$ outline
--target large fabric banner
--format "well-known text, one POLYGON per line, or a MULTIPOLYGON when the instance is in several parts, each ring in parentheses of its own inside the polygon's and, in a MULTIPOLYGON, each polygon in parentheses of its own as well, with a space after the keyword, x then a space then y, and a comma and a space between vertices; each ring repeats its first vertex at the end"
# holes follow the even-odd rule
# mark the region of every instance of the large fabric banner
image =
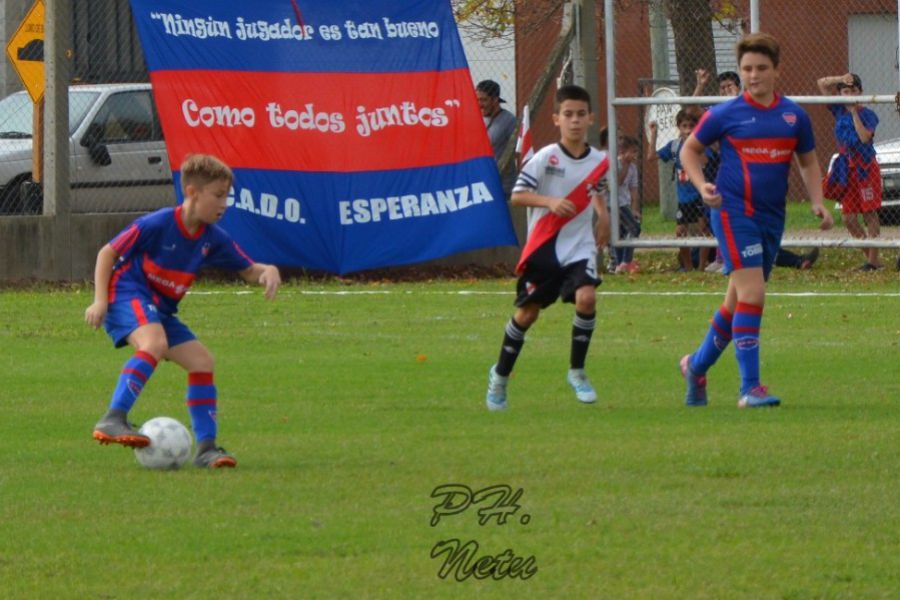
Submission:
POLYGON ((344 273, 370 268, 413 263, 475 248, 516 244, 508 209, 448 0, 340 0, 255 0, 251 2, 223 2, 219 0, 130 0, 149 70, 176 184, 180 195, 179 164, 191 152, 212 153, 227 162, 235 171, 234 193, 222 224, 256 260, 344 273))

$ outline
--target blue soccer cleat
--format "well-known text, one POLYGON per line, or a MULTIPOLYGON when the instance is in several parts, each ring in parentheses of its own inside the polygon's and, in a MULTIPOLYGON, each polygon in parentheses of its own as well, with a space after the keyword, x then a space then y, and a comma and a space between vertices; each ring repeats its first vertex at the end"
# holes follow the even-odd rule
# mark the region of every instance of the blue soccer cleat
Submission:
POLYGON ((597 395, 593 387, 587 377, 583 369, 569 369, 567 376, 567 381, 574 390, 578 401, 587 404, 594 403, 597 399, 597 395))
POLYGON ((707 406, 708 402, 706 387, 707 383, 707 376, 699 376, 694 374, 690 367, 690 361, 691 355, 689 354, 683 357, 680 362, 680 369, 686 383, 686 388, 685 405, 691 407, 707 406))
POLYGON ((738 401, 738 408, 778 407, 782 401, 778 398, 768 393, 768 387, 760 385, 753 388, 748 392, 740 397, 738 401))
POLYGON ((486 405, 489 411, 501 411, 507 409, 507 392, 506 390, 509 377, 498 375, 495 370, 496 364, 489 369, 488 380, 488 385, 486 395, 486 405))

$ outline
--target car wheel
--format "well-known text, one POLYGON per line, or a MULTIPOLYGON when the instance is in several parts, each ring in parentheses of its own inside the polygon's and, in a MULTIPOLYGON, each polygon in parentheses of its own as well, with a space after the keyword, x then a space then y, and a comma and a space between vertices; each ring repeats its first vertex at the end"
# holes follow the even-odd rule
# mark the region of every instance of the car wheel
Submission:
POLYGON ((21 195, 21 187, 24 181, 30 181, 30 175, 21 175, 11 180, 0 192, 0 214, 7 215, 24 214, 23 205, 21 195))

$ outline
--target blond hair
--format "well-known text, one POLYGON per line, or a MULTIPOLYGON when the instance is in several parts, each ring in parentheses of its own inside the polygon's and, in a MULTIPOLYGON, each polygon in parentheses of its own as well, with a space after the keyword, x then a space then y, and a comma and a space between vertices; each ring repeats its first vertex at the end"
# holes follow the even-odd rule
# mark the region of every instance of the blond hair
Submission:
POLYGON ((186 190, 187 186, 191 185, 200 188, 215 181, 227 181, 229 185, 233 182, 233 172, 223 161, 214 156, 206 154, 188 154, 181 165, 181 182, 182 190, 186 190))
POLYGON ((767 56, 772 62, 774 67, 778 67, 780 59, 780 45, 776 38, 770 34, 757 32, 743 36, 736 46, 737 61, 739 65, 744 54, 749 53, 758 53, 767 56))

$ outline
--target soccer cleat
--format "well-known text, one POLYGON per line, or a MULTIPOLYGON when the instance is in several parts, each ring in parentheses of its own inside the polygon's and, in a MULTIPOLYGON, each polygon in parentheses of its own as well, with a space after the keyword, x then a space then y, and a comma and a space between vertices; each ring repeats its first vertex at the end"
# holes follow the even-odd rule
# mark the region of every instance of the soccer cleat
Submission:
POLYGON ((198 453, 193 462, 195 466, 205 468, 224 468, 222 467, 232 468, 236 466, 236 459, 228 453, 224 448, 212 446, 198 453))
POLYGON ((810 269, 814 265, 818 258, 820 252, 818 248, 813 248, 809 253, 802 256, 802 260, 801 264, 799 268, 802 270, 806 270, 810 269))
POLYGON ((594 403, 597 399, 597 395, 593 387, 587 377, 583 369, 569 369, 567 376, 567 381, 572 386, 575 391, 576 397, 581 403, 594 403))
POLYGON ((495 370, 496 364, 489 369, 488 384, 486 395, 486 405, 489 411, 500 411, 507 409, 507 392, 506 390, 509 377, 498 375, 495 370))
POLYGON ((744 408, 773 407, 779 406, 781 402, 779 398, 770 395, 766 386, 759 385, 753 388, 747 393, 742 395, 738 401, 738 408, 744 408))
POLYGON ((93 432, 92 437, 101 444, 106 445, 112 443, 120 444, 127 447, 138 448, 142 448, 150 445, 150 438, 136 431, 131 424, 127 423, 124 419, 120 420, 113 417, 106 416, 96 424, 93 432))
POLYGON ((680 362, 680 369, 686 383, 686 388, 685 405, 691 407, 707 406, 708 402, 706 387, 708 379, 704 376, 699 376, 694 374, 690 367, 690 354, 683 356, 680 362))

